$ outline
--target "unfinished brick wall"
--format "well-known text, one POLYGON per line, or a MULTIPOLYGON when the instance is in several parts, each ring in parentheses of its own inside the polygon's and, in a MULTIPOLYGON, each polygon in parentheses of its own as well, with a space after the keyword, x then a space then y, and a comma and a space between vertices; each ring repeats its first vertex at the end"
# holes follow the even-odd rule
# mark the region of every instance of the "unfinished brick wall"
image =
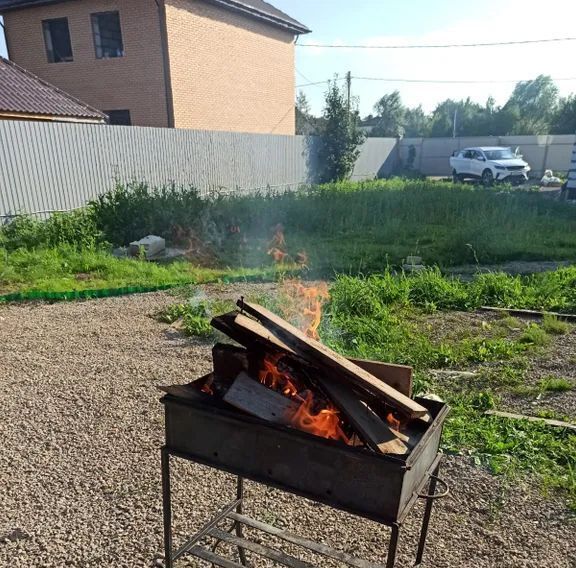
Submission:
POLYGON ((133 125, 168 126, 163 73, 163 64, 158 11, 154 0, 91 0, 87 1, 71 1, 10 12, 4 15, 10 59, 35 74, 89 104, 101 110, 130 110, 133 125), (119 10, 120 15, 125 57, 96 60, 90 15, 96 12, 102 12, 119 10), (74 62, 48 63, 42 28, 42 19, 68 17, 74 62))
POLYGON ((294 94, 294 38, 293 34, 199 0, 167 0, 166 15, 174 107, 175 127, 185 128, 283 134, 295 134, 294 94))

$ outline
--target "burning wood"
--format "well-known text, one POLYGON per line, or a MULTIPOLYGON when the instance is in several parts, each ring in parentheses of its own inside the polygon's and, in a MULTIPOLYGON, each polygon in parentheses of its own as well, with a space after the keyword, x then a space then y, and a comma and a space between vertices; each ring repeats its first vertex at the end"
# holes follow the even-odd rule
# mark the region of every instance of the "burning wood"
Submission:
POLYGON ((327 289, 320 287, 306 287, 297 282, 290 282, 287 311, 302 305, 300 323, 301 331, 260 306, 239 302, 241 310, 215 318, 212 323, 218 329, 244 346, 245 350, 235 347, 214 347, 214 382, 201 385, 203 392, 210 393, 236 408, 265 420, 349 445, 363 445, 378 453, 407 455, 426 430, 424 423, 413 419, 427 416, 427 410, 411 399, 411 368, 366 361, 351 361, 333 352, 317 340, 322 304, 327 297, 327 289))

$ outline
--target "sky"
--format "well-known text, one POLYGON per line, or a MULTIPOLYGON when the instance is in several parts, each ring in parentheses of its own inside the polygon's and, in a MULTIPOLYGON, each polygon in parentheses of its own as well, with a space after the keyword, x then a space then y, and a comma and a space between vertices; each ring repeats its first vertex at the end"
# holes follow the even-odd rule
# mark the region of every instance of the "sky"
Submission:
MULTIPOLYGON (((446 81, 483 81, 475 84, 410 83, 353 79, 352 92, 356 98, 362 117, 371 113, 375 102, 384 94, 399 90, 404 103, 409 106, 422 105, 425 111, 431 112, 438 103, 447 98, 469 98, 483 104, 492 95, 498 104, 504 104, 513 90, 515 80, 529 80, 542 73, 557 78, 575 78, 569 81, 556 82, 563 96, 576 91, 576 40, 558 43, 472 48, 387 50, 381 49, 345 49, 296 47, 296 85, 328 80, 337 74, 342 78, 348 70, 356 77, 446 81)), ((298 43, 349 45, 395 45, 491 42, 567 37, 576 37, 576 2, 569 0, 481 0, 476 2, 453 0, 268 0, 273 4, 312 29, 312 33, 300 37, 298 43)), ((321 114, 326 83, 315 86, 302 87, 315 114, 321 114)), ((6 55, 6 50, 0 27, 0 54, 6 55)))
MULTIPOLYGON (((328 80, 336 73, 342 78, 348 70, 354 76, 392 79, 490 81, 494 83, 461 84, 401 83, 352 79, 352 94, 357 97, 362 117, 371 113, 375 102, 384 94, 399 90, 404 103, 409 106, 421 105, 428 113, 446 98, 469 98, 483 104, 492 95, 498 104, 504 104, 513 90, 515 80, 529 80, 540 74, 547 74, 555 78, 575 78, 570 81, 557 81, 562 96, 576 91, 576 41, 558 43, 474 48, 381 50, 296 47, 296 85, 328 80)), ((298 43, 349 45, 390 45, 494 42, 566 37, 576 37, 576 2, 572 0, 481 0, 477 2, 446 0, 269 0, 273 4, 312 29, 312 33, 300 37, 298 43)), ((322 85, 303 87, 315 115, 320 113, 326 87, 322 85)))

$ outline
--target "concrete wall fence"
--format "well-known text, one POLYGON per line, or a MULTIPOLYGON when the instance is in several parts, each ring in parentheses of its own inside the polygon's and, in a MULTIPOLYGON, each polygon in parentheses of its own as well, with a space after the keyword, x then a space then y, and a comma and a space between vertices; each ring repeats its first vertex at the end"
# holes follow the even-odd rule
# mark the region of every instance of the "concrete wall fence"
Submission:
MULTIPOLYGON (((303 184, 314 182, 318 173, 317 144, 313 137, 254 134, 145 127, 136 127, 15 121, 0 121, 0 222, 22 213, 33 213, 42 216, 52 211, 69 210, 82 207, 90 200, 113 187, 115 182, 145 181, 152 185, 174 184, 197 187, 204 196, 213 190, 228 192, 245 192, 294 189, 303 184)), ((390 176, 400 159, 406 161, 411 144, 416 148, 415 168, 430 176, 450 176, 449 157, 454 150, 469 146, 492 145, 518 146, 538 177, 546 168, 563 173, 569 169, 575 137, 556 135, 442 139, 411 139, 367 138, 353 172, 353 180, 390 176)))
POLYGON ((416 155, 414 167, 426 175, 433 176, 447 176, 452 175, 448 160, 453 151, 476 146, 505 146, 514 148, 519 147, 526 161, 531 165, 532 171, 531 176, 541 177, 546 169, 565 174, 569 170, 571 154, 576 140, 576 135, 542 135, 535 136, 468 137, 454 138, 405 138, 400 141, 399 148, 399 154, 404 163, 407 159, 410 146, 414 146, 416 155))

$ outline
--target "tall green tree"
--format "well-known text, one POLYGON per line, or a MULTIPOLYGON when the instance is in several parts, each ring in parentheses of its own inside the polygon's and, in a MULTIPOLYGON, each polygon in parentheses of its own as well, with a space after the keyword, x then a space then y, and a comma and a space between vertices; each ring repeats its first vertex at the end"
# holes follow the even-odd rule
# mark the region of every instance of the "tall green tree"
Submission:
POLYGON ((403 121, 404 122, 405 109, 402 103, 400 94, 397 90, 389 94, 382 96, 374 106, 374 110, 378 121, 372 130, 372 136, 387 137, 395 137, 404 135, 403 121))
POLYGON ((430 135, 430 118, 423 110, 421 105, 413 108, 406 108, 404 114, 403 122, 404 136, 409 137, 426 137, 430 135))
POLYGON ((519 116, 512 129, 511 134, 545 134, 549 132, 552 120, 557 110, 558 104, 559 90, 549 75, 539 75, 536 79, 517 83, 511 96, 503 108, 504 111, 516 106, 519 116))
POLYGON ((350 176, 360 152, 360 146, 364 140, 364 136, 358 128, 358 114, 355 109, 351 111, 348 104, 346 93, 339 86, 336 79, 330 83, 325 96, 325 103, 322 122, 320 126, 318 145, 319 181, 324 183, 344 180, 350 176))
POLYGON ((551 134, 572 134, 576 133, 576 95, 573 94, 568 97, 561 99, 556 113, 552 120, 551 134))
POLYGON ((312 115, 309 102, 304 92, 300 90, 297 96, 295 105, 296 133, 298 135, 313 135, 317 133, 318 127, 318 119, 312 115))

